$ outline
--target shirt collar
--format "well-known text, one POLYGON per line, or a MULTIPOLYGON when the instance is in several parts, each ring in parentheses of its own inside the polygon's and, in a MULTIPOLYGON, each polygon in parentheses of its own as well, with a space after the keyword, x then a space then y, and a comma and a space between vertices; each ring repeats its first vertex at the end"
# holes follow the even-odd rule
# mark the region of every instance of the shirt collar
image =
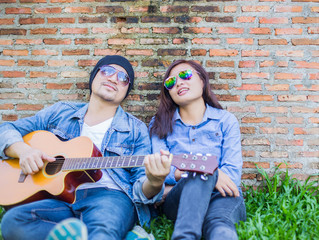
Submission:
MULTIPOLYGON (((221 109, 218 109, 208 105, 209 104, 206 104, 206 108, 202 121, 203 122, 207 121, 209 119, 220 119, 222 116, 221 109)), ((178 121, 178 120, 182 122, 181 116, 180 116, 179 112, 179 108, 177 108, 173 116, 173 122, 178 121)))
MULTIPOLYGON (((130 131, 129 124, 128 116, 122 108, 120 105, 117 109, 112 122, 111 127, 118 131, 126 132, 124 131, 130 131)), ((83 120, 88 108, 88 104, 85 104, 85 105, 76 111, 76 112, 71 116, 75 118, 82 119, 83 120)))

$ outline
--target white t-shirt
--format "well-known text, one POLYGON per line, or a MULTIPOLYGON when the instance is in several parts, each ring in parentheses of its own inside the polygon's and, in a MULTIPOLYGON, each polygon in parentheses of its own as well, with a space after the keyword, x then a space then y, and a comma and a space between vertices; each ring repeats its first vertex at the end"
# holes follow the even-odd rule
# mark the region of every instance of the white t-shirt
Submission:
MULTIPOLYGON (((83 127, 81 132, 81 136, 85 136, 89 137, 98 149, 101 150, 101 147, 104 136, 106 132, 109 128, 112 122, 113 118, 111 118, 94 126, 90 126, 85 123, 84 122, 83 127)), ((113 180, 105 169, 101 169, 101 170, 103 174, 100 180, 94 183, 86 183, 79 186, 78 189, 83 189, 101 187, 106 187, 122 191, 121 189, 114 180, 113 180)))

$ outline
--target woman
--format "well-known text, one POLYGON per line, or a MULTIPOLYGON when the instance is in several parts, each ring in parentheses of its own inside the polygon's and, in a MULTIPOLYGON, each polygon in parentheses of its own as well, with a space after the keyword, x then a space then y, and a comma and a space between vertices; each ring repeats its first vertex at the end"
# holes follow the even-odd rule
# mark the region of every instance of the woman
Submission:
POLYGON ((161 88, 159 109, 150 123, 150 129, 153 153, 161 152, 165 154, 169 152, 174 155, 187 153, 217 156, 219 166, 213 175, 209 175, 206 179, 199 174, 190 173, 187 178, 182 178, 186 174, 172 166, 171 171, 165 181, 168 189, 172 188, 167 194, 164 202, 161 207, 167 217, 175 221, 175 225, 172 239, 200 239, 202 235, 207 239, 237 239, 235 224, 246 219, 246 214, 244 201, 239 187, 241 178, 242 163, 240 133, 239 124, 234 115, 222 109, 210 87, 208 74, 201 65, 193 61, 177 60, 170 65, 164 77, 164 81, 161 88))

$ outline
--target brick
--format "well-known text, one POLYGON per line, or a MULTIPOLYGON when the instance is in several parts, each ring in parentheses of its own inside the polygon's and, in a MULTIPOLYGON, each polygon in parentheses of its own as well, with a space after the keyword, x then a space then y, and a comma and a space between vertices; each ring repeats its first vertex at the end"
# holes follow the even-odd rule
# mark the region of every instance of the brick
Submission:
POLYGON ((160 6, 160 11, 164 13, 188 13, 189 9, 189 7, 187 6, 175 6, 171 5, 169 6, 160 6))
POLYGON ((174 38, 172 42, 174 43, 172 44, 184 44, 188 42, 188 40, 184 38, 174 38))
POLYGON ((149 29, 147 28, 136 28, 138 27, 126 28, 122 27, 121 30, 122 33, 149 33, 149 29))
POLYGON ((43 18, 20 18, 19 20, 19 24, 23 25, 38 24, 44 24, 45 22, 43 18))
POLYGON ((53 83, 47 83, 46 86, 47 89, 72 89, 70 88, 74 85, 71 83, 61 84, 53 83))
POLYGON ((308 32, 310 34, 319 34, 319 27, 308 27, 307 33, 308 32))
POLYGON ((71 43, 71 39, 45 39, 43 40, 46 45, 70 45, 71 43))
POLYGON ((58 51, 54 50, 48 50, 44 49, 46 50, 34 50, 32 51, 32 55, 58 55, 58 51))
POLYGON ((59 7, 54 7, 50 8, 36 8, 34 9, 34 13, 39 14, 55 14, 63 12, 61 11, 63 10, 59 7))
POLYGON ((64 12, 69 13, 92 13, 93 11, 94 10, 90 7, 66 7, 64 10, 64 12))
POLYGON ((273 101, 273 96, 269 95, 247 95, 246 98, 247 101, 273 101))
POLYGON ((153 50, 151 49, 133 49, 129 50, 130 49, 126 50, 126 55, 129 55, 127 56, 131 55, 136 56, 134 55, 147 56, 152 56, 153 54, 153 50))
POLYGON ((86 34, 88 33, 88 29, 86 28, 62 28, 61 30, 61 34, 86 34))
POLYGON ((218 33, 221 34, 242 34, 244 32, 244 28, 240 28, 228 27, 218 27, 217 30, 218 33))
POLYGON ((124 8, 120 6, 99 6, 97 7, 96 8, 96 12, 99 13, 124 13, 124 8))
POLYGON ((305 38, 303 39, 293 39, 291 40, 293 45, 297 46, 298 45, 319 45, 319 39, 311 39, 305 38))
POLYGON ((256 5, 258 6, 254 5, 256 6, 245 6, 241 7, 243 13, 244 12, 268 12, 270 10, 270 6, 263 5, 265 6, 259 5, 260 6, 256 5))
POLYGON ((236 79, 236 75, 237 77, 236 73, 221 72, 219 76, 221 80, 222 79, 236 79))
POLYGON ((243 150, 242 149, 242 153, 243 157, 255 157, 255 151, 249 150, 251 151, 243 150))
POLYGON ((181 29, 177 27, 153 27, 152 30, 153 33, 164 34, 176 34, 181 32, 181 29))
POLYGON ((3 114, 2 116, 2 120, 5 121, 9 121, 7 122, 14 121, 18 120, 18 116, 14 114, 10 114, 6 115, 8 114, 3 114))
POLYGON ((295 65, 296 63, 296 68, 308 68, 319 69, 319 62, 315 62, 299 61, 294 61, 295 65))
POLYGON ((282 124, 302 124, 304 121, 304 119, 300 117, 299 118, 297 117, 277 117, 276 119, 277 123, 282 124))
POLYGON ((315 151, 309 152, 311 151, 307 151, 305 152, 300 152, 299 151, 298 156, 303 157, 312 158, 310 157, 318 158, 319 156, 319 151, 315 151))
POLYGON ((71 50, 63 50, 62 53, 63 56, 67 56, 80 55, 88 55, 90 54, 90 50, 88 49, 75 49, 71 50))
POLYGON ((238 67, 241 68, 251 68, 255 67, 255 61, 251 61, 253 60, 249 61, 239 61, 238 67))
POLYGON ((45 72, 31 71, 30 74, 30 78, 55 78, 57 77, 57 73, 55 72, 45 72))
POLYGON ((185 56, 187 52, 185 49, 158 49, 157 52, 158 56, 168 56, 166 55, 175 56, 185 56))
POLYGON ((166 39, 154 38, 141 38, 140 40, 140 44, 145 45, 159 45, 166 44, 168 43, 168 39, 164 38, 166 39))
POLYGON ((44 61, 28 60, 18 60, 18 66, 29 66, 33 67, 36 66, 34 67, 44 66, 45 64, 45 62, 44 61))
MULTIPOLYGON (((314 118, 309 118, 309 120, 310 122, 315 124, 319 124, 319 118, 316 118, 312 117, 314 118)), ((319 140, 318 143, 319 145, 319 140)))
POLYGON ((78 94, 58 94, 57 97, 59 100, 69 101, 82 99, 82 96, 78 94))
POLYGON ((271 33, 271 32, 270 28, 250 28, 249 33, 250 34, 266 35, 271 33))
POLYGON ((6 56, 27 56, 29 52, 28 50, 10 50, 4 49, 3 51, 3 55, 6 56))
POLYGON ((0 99, 24 99, 25 97, 26 96, 22 93, 17 93, 11 92, 13 93, 0 93, 0 99))
POLYGON ((75 18, 48 18, 47 20, 48 24, 54 24, 52 23, 58 24, 63 23, 61 24, 70 23, 72 24, 75 23, 75 18))
POLYGON ((239 87, 234 88, 237 90, 253 91, 261 91, 262 89, 260 84, 243 84, 239 87))
POLYGON ((16 110, 19 111, 37 111, 41 110, 44 106, 41 104, 17 104, 16 110))
POLYGON ((0 104, 0 110, 10 110, 14 109, 14 105, 12 104, 8 104, 10 103, 6 104, 0 104))
POLYGON ((209 67, 234 67, 235 65, 234 61, 215 61, 207 60, 206 62, 206 66, 209 67))
POLYGON ((248 73, 244 72, 242 74, 242 78, 245 79, 255 78, 262 79, 269 79, 269 73, 257 72, 252 72, 248 73))
POLYGON ((301 35, 303 33, 303 29, 301 28, 276 28, 275 31, 275 35, 301 35))
POLYGON ((42 39, 16 39, 16 42, 14 42, 18 45, 39 45, 43 43, 42 39))
POLYGON ((276 51, 276 56, 294 57, 302 57, 304 56, 304 52, 303 50, 289 51, 283 50, 285 51, 276 51))
POLYGON ((199 23, 203 20, 202 19, 201 17, 191 17, 187 15, 184 15, 180 16, 174 17, 174 22, 179 23, 199 23))
POLYGON ((234 21, 233 17, 229 16, 225 16, 227 17, 207 17, 205 18, 206 22, 222 23, 233 23, 234 21))
POLYGON ((239 112, 244 113, 248 112, 255 113, 256 111, 256 107, 254 106, 242 107, 232 106, 228 106, 227 109, 228 111, 233 112, 239 112))
POLYGON ((301 169, 303 168, 303 164, 302 163, 298 163, 284 162, 275 162, 275 164, 274 162, 275 166, 279 166, 280 169, 284 169, 288 168, 293 169, 301 169))
POLYGON ((243 168, 256 168, 256 164, 259 168, 263 168, 265 169, 270 168, 270 163, 266 162, 248 162, 244 161, 243 164, 243 168))
POLYGON ((235 13, 237 10, 237 6, 224 6, 224 12, 229 13, 235 13))
POLYGON ((319 73, 310 73, 309 75, 309 79, 312 80, 319 80, 319 73))
POLYGON ((253 45, 254 40, 251 38, 246 39, 244 38, 227 38, 227 43, 230 44, 240 44, 249 45, 253 45))
POLYGON ((133 39, 121 39, 116 38, 112 39, 109 39, 107 40, 108 44, 113 45, 131 45, 135 44, 135 40, 133 39))
POLYGON ((100 16, 102 17, 79 17, 79 23, 84 23, 82 24, 91 23, 105 23, 107 21, 107 17, 106 17, 100 16))
POLYGON ((48 60, 48 66, 58 67, 61 66, 74 66, 74 60, 48 60))
POLYGON ((255 22, 256 17, 248 16, 241 16, 237 18, 237 22, 242 23, 251 23, 255 22))
POLYGON ((195 44, 203 44, 208 45, 213 44, 215 45, 220 44, 220 39, 208 38, 194 38, 193 40, 192 38, 192 43, 195 44))
POLYGON ((296 74, 298 73, 275 73, 274 78, 277 79, 291 79, 295 80, 302 79, 303 75, 300 73, 296 74))
POLYGON ((275 6, 274 11, 277 12, 301 12, 303 11, 303 7, 301 6, 275 6))
POLYGON ((242 123, 269 123, 271 122, 271 118, 269 117, 243 117, 241 120, 242 123))
POLYGON ((142 61, 142 66, 145 67, 167 67, 169 66, 171 62, 167 61, 160 60, 156 59, 149 59, 146 61, 142 61))
POLYGON ((280 102, 284 102, 299 101, 305 101, 307 100, 307 96, 301 95, 279 95, 278 97, 278 101, 280 102))
POLYGON ((276 145, 281 146, 303 146, 304 144, 302 139, 296 140, 292 139, 288 140, 290 139, 278 139, 277 137, 276 141, 276 145))
POLYGON ((286 107, 271 107, 263 106, 265 107, 260 107, 260 111, 263 113, 286 113, 288 112, 288 108, 286 107))
POLYGON ((243 58, 244 57, 268 57, 270 54, 270 52, 265 50, 243 50, 241 54, 243 58))
POLYGON ((24 29, 0 29, 0 35, 26 35, 26 32, 28 32, 24 29))
POLYGON ((284 17, 280 17, 268 18, 261 17, 260 19, 259 17, 259 23, 262 24, 287 24, 288 22, 288 18, 284 17))
POLYGON ((169 17, 157 16, 142 16, 141 18, 141 22, 144 23, 170 23, 170 19, 171 20, 169 17))
POLYGON ((192 49, 191 52, 191 56, 205 56, 207 54, 207 50, 205 49, 192 49))
MULTIPOLYGON (((98 56, 113 55, 122 55, 122 51, 121 50, 113 49, 95 49, 94 51, 94 55, 98 56)), ((94 65, 97 63, 96 61, 94 65)))
POLYGON ((13 40, 7 39, 0 39, 0 45, 12 45, 13 44, 13 40))
POLYGON ((1 60, 0 58, 0 66, 14 66, 15 65, 15 61, 13 60, 1 60))
POLYGON ((220 12, 220 10, 218 6, 192 6, 191 9, 192 12, 199 12, 201 13, 206 12, 220 12))
POLYGON ((89 74, 85 71, 63 71, 62 73, 61 71, 61 76, 65 78, 85 78, 89 76, 89 74))
POLYGON ((128 24, 133 23, 138 23, 139 19, 136 17, 111 17, 111 22, 114 23, 124 23, 128 24))
POLYGON ((290 85, 288 84, 282 84, 268 85, 269 84, 265 85, 266 90, 271 91, 289 91, 290 85))
POLYGON ((94 38, 90 39, 86 38, 78 38, 74 40, 74 43, 77 45, 87 45, 102 44, 103 42, 103 40, 99 38, 94 38))
POLYGON ((288 129, 286 128, 280 127, 282 128, 277 127, 279 128, 273 128, 267 127, 269 128, 265 127, 261 127, 260 129, 260 133, 269 134, 288 134, 288 129))
POLYGON ((229 90, 229 85, 227 84, 210 84, 211 88, 214 90, 229 90))
POLYGON ((212 28, 206 27, 184 27, 183 29, 184 33, 191 33, 195 34, 200 33, 212 33, 212 28))
POLYGON ((291 112, 294 113, 315 113, 316 111, 316 109, 310 108, 303 106, 294 106, 292 107, 291 108, 291 112))
POLYGON ((2 73, 2 77, 7 78, 17 78, 24 77, 26 76, 25 72, 19 71, 1 71, 0 73, 0 77, 2 73))
POLYGON ((299 84, 300 85, 295 85, 293 86, 297 89, 295 90, 302 91, 319 91, 319 85, 312 85, 309 87, 307 87, 303 85, 299 84))
POLYGON ((32 29, 30 30, 30 34, 35 35, 39 34, 42 35, 52 34, 56 34, 58 30, 57 28, 39 28, 37 29, 32 29))
POLYGON ((283 152, 274 151, 270 152, 262 152, 260 155, 261 158, 288 158, 288 154, 287 152, 283 152))
POLYGON ((32 13, 31 8, 5 8, 5 14, 30 14, 32 13))
POLYGON ((227 57, 233 56, 237 56, 238 54, 238 50, 232 49, 210 49, 209 51, 209 55, 212 56, 229 56, 227 57))
POLYGON ((250 180, 256 179, 257 175, 256 173, 243 173, 241 177, 241 179, 252 179, 250 180))
POLYGON ((0 25, 13 25, 14 23, 14 18, 10 18, 12 19, 0 19, 0 25))
POLYGON ((219 102, 220 101, 224 101, 239 102, 240 100, 240 96, 236 95, 219 95, 221 94, 217 95, 216 96, 219 102))
POLYGON ((254 127, 242 127, 240 128, 241 134, 255 134, 256 131, 254 127))
POLYGON ((292 17, 292 23, 295 24, 312 24, 319 23, 319 17, 292 17))
POLYGON ((259 41, 258 39, 258 44, 261 45, 287 45, 288 43, 286 39, 260 39, 259 41))

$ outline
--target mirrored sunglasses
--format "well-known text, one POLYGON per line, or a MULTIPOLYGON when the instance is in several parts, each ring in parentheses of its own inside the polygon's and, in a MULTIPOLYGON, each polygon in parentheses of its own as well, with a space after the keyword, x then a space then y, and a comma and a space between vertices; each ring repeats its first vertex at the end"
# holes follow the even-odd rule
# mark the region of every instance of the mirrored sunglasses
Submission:
POLYGON ((104 65, 100 67, 100 72, 105 76, 111 76, 117 73, 117 79, 119 83, 123 86, 125 86, 130 83, 130 79, 128 75, 128 74, 124 73, 126 72, 120 71, 111 66, 107 65, 104 65))
MULTIPOLYGON (((164 80, 164 87, 168 90, 170 90, 176 85, 177 79, 175 76, 172 76, 168 77, 168 78, 164 80)), ((178 75, 180 79, 185 80, 190 80, 193 75, 192 70, 183 70, 185 71, 181 71, 178 75)))

